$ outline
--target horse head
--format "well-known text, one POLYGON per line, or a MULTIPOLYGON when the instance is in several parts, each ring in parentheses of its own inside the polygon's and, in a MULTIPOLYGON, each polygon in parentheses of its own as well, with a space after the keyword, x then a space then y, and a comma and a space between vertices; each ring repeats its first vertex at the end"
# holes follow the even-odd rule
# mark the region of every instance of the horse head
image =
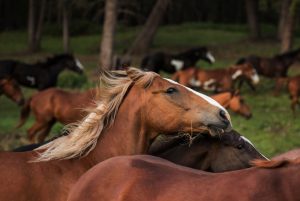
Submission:
POLYGON ((229 102, 229 108, 234 112, 243 116, 247 119, 250 119, 252 116, 252 114, 249 106, 245 103, 244 98, 239 94, 241 93, 237 90, 233 92, 232 92, 230 101, 229 102))
POLYGON ((0 88, 1 94, 4 94, 9 98, 15 102, 19 105, 23 105, 24 103, 24 97, 20 87, 14 79, 10 78, 4 78, 0 80, 0 88))
POLYGON ((63 64, 63 67, 70 70, 78 73, 81 74, 83 73, 84 67, 79 60, 72 55, 70 54, 61 54, 63 55, 59 55, 55 57, 63 64))
POLYGON ((215 62, 215 58, 214 57, 209 50, 205 47, 196 47, 198 48, 194 48, 188 51, 191 56, 195 58, 197 58, 197 60, 202 59, 208 62, 209 63, 213 63, 215 62))
POLYGON ((221 143, 215 143, 215 146, 211 149, 210 149, 208 154, 211 155, 210 159, 210 165, 209 169, 210 169, 214 172, 221 172, 251 167, 251 161, 256 159, 269 160, 265 156, 255 149, 254 145, 246 137, 242 136, 236 131, 232 130, 231 132, 227 132, 223 134, 220 138, 221 143))

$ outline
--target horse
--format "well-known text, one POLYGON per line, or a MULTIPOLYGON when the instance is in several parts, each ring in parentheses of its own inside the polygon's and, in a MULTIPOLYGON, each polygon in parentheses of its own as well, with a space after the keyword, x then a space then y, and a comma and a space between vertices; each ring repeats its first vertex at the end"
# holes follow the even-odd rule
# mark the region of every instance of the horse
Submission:
POLYGON ((0 180, 5 182, 0 183, 0 200, 19 200, 46 201, 54 200, 59 201, 66 200, 69 191, 81 175, 97 164, 111 157, 123 155, 145 154, 151 141, 161 133, 172 135, 179 133, 194 133, 208 131, 212 135, 222 134, 222 131, 228 131, 232 129, 230 117, 226 109, 212 99, 205 95, 194 91, 171 80, 163 78, 152 72, 146 72, 130 67, 126 72, 126 76, 115 76, 108 72, 103 72, 101 78, 103 85, 99 99, 94 108, 78 123, 68 127, 67 134, 56 139, 40 147, 34 151, 22 152, 0 152, 0 180), (140 101, 136 102, 138 96, 140 101))
POLYGON ((208 135, 198 135, 192 139, 188 136, 184 135, 176 137, 171 137, 163 135, 158 137, 151 145, 148 154, 166 159, 176 164, 205 171, 214 172, 224 172, 252 167, 250 161, 257 159, 267 159, 262 154, 258 152, 249 140, 234 130, 231 131, 225 133, 219 137, 212 137, 208 135))
POLYGON ((213 95, 210 97, 212 98, 218 102, 224 107, 227 109, 229 109, 235 113, 240 115, 247 119, 250 119, 252 116, 251 110, 240 93, 239 90, 237 90, 233 92, 224 92, 213 95))
POLYGON ((69 92, 61 89, 55 88, 50 88, 45 90, 44 90, 37 93, 27 100, 21 110, 19 124, 18 122, 17 128, 20 128, 26 121, 32 110, 35 117, 35 121, 33 125, 27 130, 28 138, 32 143, 36 142, 36 137, 38 136, 37 142, 43 142, 53 126, 57 121, 65 125, 76 122, 83 118, 87 113, 83 108, 92 107, 94 104, 93 100, 95 99, 96 94, 96 90, 92 89, 82 92, 69 92))
POLYGON ((20 106, 24 104, 25 100, 22 92, 19 86, 15 80, 11 78, 4 78, 0 79, 0 95, 4 94, 6 96, 10 99, 15 102, 20 106))
POLYGON ((160 70, 162 70, 169 73, 173 73, 179 70, 183 70, 189 67, 194 66, 195 66, 198 60, 201 59, 210 63, 214 63, 215 61, 214 57, 212 55, 208 50, 206 47, 196 47, 177 54, 169 54, 162 52, 157 52, 151 55, 146 56, 142 59, 141 68, 145 70, 153 71, 154 72, 159 73, 160 70))
POLYGON ((289 160, 293 160, 299 157, 300 157, 300 149, 298 148, 291 150, 275 156, 271 159, 274 160, 283 160, 287 159, 289 160))
POLYGON ((253 55, 244 58, 240 58, 236 63, 237 64, 241 64, 248 63, 252 64, 255 69, 257 70, 258 74, 269 78, 272 78, 287 77, 287 74, 289 67, 297 61, 300 61, 300 48, 298 48, 298 49, 281 54, 278 54, 272 57, 261 57, 253 55))
POLYGON ((38 62, 34 64, 29 64, 17 61, 11 60, 0 60, 0 78, 7 77, 11 77, 15 79, 19 84, 26 87, 35 88, 39 90, 43 90, 47 88, 54 87, 56 86, 59 73, 65 69, 68 69, 77 73, 82 74, 84 68, 82 64, 80 63, 78 59, 75 59, 73 55, 69 54, 59 54, 61 55, 56 55, 50 58, 43 62, 38 62))
POLYGON ((240 82, 239 87, 240 89, 242 81, 246 81, 253 90, 256 88, 253 86, 259 84, 259 77, 255 69, 250 64, 246 63, 246 64, 237 65, 222 69, 205 70, 203 69, 193 69, 189 68, 185 70, 180 71, 173 74, 172 79, 179 82, 179 83, 189 87, 198 88, 208 91, 220 92, 224 91, 233 90, 236 84, 238 80, 240 82))
POLYGON ((296 106, 299 105, 300 105, 299 99, 300 93, 300 75, 299 75, 297 76, 296 76, 288 78, 288 89, 291 101, 291 108, 295 117, 296 114, 296 106))
POLYGON ((300 184, 300 159, 292 161, 275 161, 257 160, 253 162, 255 167, 240 170, 221 173, 211 173, 197 170, 177 165, 164 159, 148 155, 136 155, 134 156, 120 156, 112 158, 100 163, 92 168, 81 177, 74 186, 68 196, 68 201, 77 201, 86 200, 93 201, 97 200, 106 201, 110 200, 119 201, 153 200, 158 201, 172 200, 173 201, 230 201, 234 200, 245 201, 294 201, 299 200, 300 196, 299 186, 300 184))

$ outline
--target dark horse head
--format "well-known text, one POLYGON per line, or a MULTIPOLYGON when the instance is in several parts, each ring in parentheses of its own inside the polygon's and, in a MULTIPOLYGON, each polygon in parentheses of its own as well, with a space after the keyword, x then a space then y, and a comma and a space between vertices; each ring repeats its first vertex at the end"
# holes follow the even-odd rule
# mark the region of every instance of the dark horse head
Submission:
MULTIPOLYGON (((201 59, 210 63, 214 63, 215 62, 215 58, 213 56, 207 48, 208 47, 196 47, 191 49, 190 49, 177 55, 178 57, 187 58, 191 61, 196 62, 201 59)), ((195 64, 191 64, 191 66, 193 65, 195 64)), ((186 65, 188 65, 187 63, 186 65)))
POLYGON ((72 54, 59 54, 47 59, 47 64, 54 63, 59 63, 62 68, 70 70, 78 73, 81 74, 83 73, 84 67, 79 60, 75 58, 72 54))

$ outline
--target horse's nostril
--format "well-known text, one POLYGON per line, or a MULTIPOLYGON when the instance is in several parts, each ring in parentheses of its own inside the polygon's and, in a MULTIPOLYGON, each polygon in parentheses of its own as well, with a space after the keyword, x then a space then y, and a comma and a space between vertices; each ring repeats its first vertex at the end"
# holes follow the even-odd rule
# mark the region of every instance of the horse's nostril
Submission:
POLYGON ((227 117, 226 114, 227 113, 223 110, 220 110, 219 114, 221 118, 221 119, 224 123, 228 125, 230 122, 227 117))

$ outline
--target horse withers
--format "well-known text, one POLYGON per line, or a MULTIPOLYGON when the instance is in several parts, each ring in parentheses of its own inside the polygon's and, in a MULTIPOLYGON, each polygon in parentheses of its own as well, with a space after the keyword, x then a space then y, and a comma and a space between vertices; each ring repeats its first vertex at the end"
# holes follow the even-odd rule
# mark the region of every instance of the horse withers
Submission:
POLYGON ((27 100, 21 110, 19 124, 18 122, 17 128, 21 127, 26 121, 31 110, 35 118, 35 122, 27 131, 29 140, 33 143, 36 142, 43 142, 49 133, 53 125, 57 122, 59 122, 65 125, 67 124, 74 123, 82 119, 88 112, 83 109, 94 106, 94 101, 96 97, 96 89, 92 89, 82 92, 69 92, 61 89, 55 88, 50 88, 45 90, 44 90, 37 93, 27 100))
POLYGON ((77 124, 69 127, 69 134, 58 138, 38 148, 38 150, 25 152, 0 152, 0 181, 7 181, 0 183, 0 200, 41 201, 55 200, 60 201, 66 200, 71 188, 84 173, 97 164, 111 157, 123 155, 145 154, 148 149, 150 142, 160 134, 175 135, 179 132, 190 133, 207 131, 212 135, 222 134, 222 130, 229 132, 232 128, 229 114, 222 106, 212 99, 202 94, 180 85, 173 81, 161 77, 157 74, 152 72, 143 72, 137 69, 131 68, 126 71, 125 76, 117 76, 107 73, 102 76, 103 87, 100 94, 99 101, 86 117, 77 124), (140 101, 136 102, 136 97, 140 97, 140 101))
POLYGON ((10 78, 4 78, 0 79, 0 95, 4 94, 7 97, 19 105, 23 105, 25 101, 23 94, 20 87, 14 79, 10 78))
POLYGON ((15 79, 20 85, 32 88, 36 88, 39 90, 44 90, 44 89, 56 86, 59 73, 65 69, 69 69, 70 70, 81 74, 84 68, 82 64, 73 55, 69 54, 60 54, 49 58, 43 62, 38 62, 34 64, 29 64, 17 61, 11 60, 4 60, 0 61, 0 77, 11 77, 15 79))
POLYGON ((177 54, 169 54, 162 52, 157 52, 151 55, 144 57, 142 61, 141 66, 142 69, 151 71, 159 73, 160 70, 170 73, 173 73, 180 70, 183 70, 189 67, 194 66, 196 65, 197 61, 201 59, 210 63, 216 62, 215 61, 215 59, 210 52, 206 47, 196 47, 177 54))

